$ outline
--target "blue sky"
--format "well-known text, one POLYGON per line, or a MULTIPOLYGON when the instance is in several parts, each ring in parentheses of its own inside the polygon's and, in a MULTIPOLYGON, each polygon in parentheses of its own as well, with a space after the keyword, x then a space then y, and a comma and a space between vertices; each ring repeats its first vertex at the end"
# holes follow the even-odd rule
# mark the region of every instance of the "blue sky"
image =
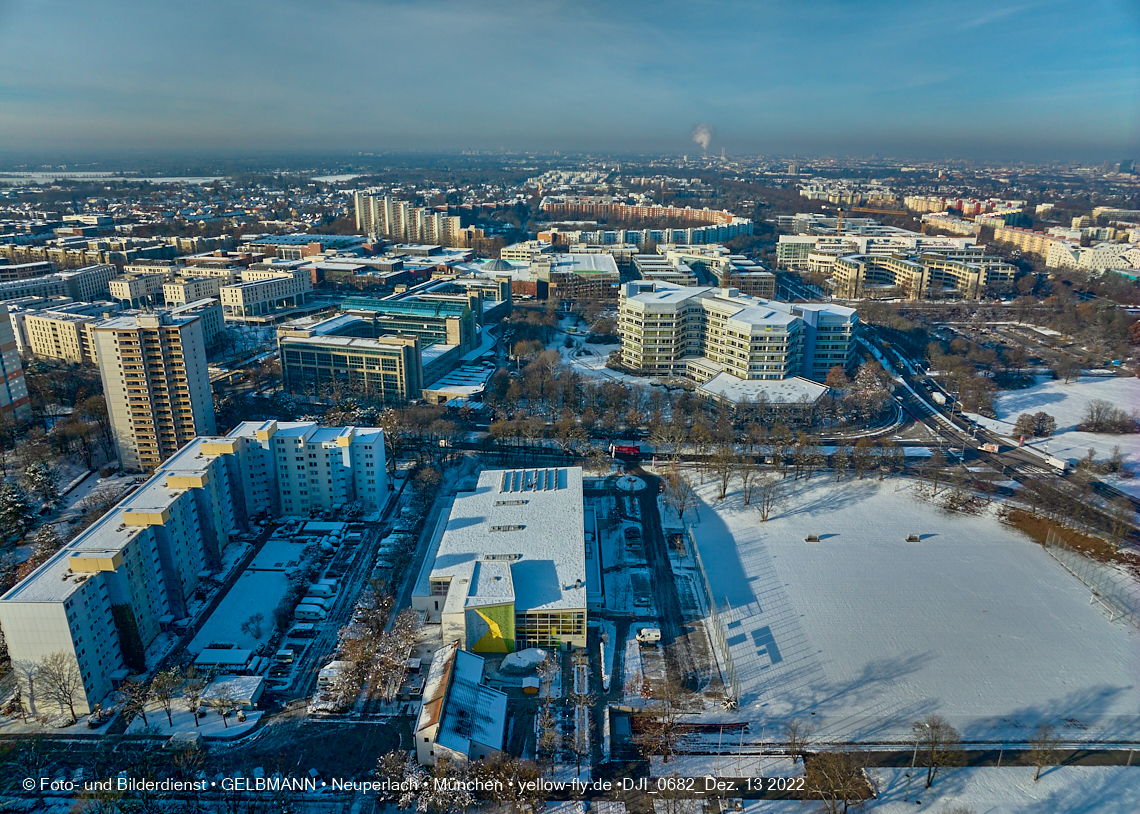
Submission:
POLYGON ((872 154, 937 158, 957 156, 1031 160, 1140 158, 1140 1, 897 2, 763 2, 536 0, 321 0, 177 0, 0 0, 0 150, 214 152, 272 150, 542 149, 653 152, 697 152, 689 136, 700 121, 716 127, 712 150, 734 153, 872 154))

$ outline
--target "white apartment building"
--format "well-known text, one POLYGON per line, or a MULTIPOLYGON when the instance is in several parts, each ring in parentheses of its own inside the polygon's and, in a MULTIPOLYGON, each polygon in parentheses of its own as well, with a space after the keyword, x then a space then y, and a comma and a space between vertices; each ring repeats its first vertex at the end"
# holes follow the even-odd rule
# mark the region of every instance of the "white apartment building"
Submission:
POLYGON ((331 510, 358 501, 366 513, 380 511, 387 501, 388 481, 383 432, 380 428, 358 427, 322 428, 314 422, 270 422, 242 422, 227 437, 236 440, 234 451, 242 458, 244 477, 243 490, 249 502, 248 511, 254 513, 268 508, 274 515, 307 515, 312 509, 331 510))
POLYGON ((529 240, 501 248, 500 258, 505 261, 530 263, 542 254, 552 254, 555 246, 549 241, 541 240, 529 240))
POLYGON ((823 303, 783 303, 742 295, 734 288, 684 287, 661 282, 641 281, 624 284, 620 292, 618 329, 622 340, 622 361, 625 366, 647 376, 686 375, 701 383, 725 372, 742 380, 776 380, 799 376, 821 382, 833 366, 849 367, 853 360, 856 317, 854 309, 823 303))
POLYGON ((415 207, 407 201, 397 201, 385 196, 379 196, 369 192, 355 192, 355 209, 357 230, 365 234, 385 237, 397 243, 415 243, 446 246, 458 246, 465 245, 460 217, 439 213, 427 208, 415 207))
POLYGON ((64 283, 66 289, 65 294, 75 300, 88 302, 104 298, 108 293, 110 281, 118 277, 118 270, 113 264, 97 264, 70 271, 58 272, 55 276, 64 283))
MULTIPOLYGON (((36 663, 56 651, 73 655, 83 678, 83 694, 76 711, 86 713, 131 672, 146 671, 140 656, 165 627, 187 616, 187 605, 201 578, 220 569, 225 550, 236 532, 247 530, 250 516, 299 498, 296 480, 279 493, 279 464, 297 472, 295 457, 303 457, 307 482, 317 479, 316 471, 351 484, 348 499, 361 499, 373 512, 383 507, 387 497, 383 432, 376 428, 321 428, 310 422, 285 424, 243 423, 226 437, 197 437, 160 465, 152 477, 0 598, 0 623, 13 661, 36 663), (319 458, 329 461, 329 467, 308 465, 319 458), (383 489, 374 499, 367 486, 383 489)), ((310 486, 304 490, 319 499, 318 490, 310 486)), ((24 687, 25 703, 33 697, 24 687)))
POLYGON ((196 315, 173 314, 166 310, 154 313, 116 317, 93 328, 99 367, 112 428, 122 465, 129 471, 153 471, 160 463, 198 435, 213 434, 216 430, 212 396, 207 368, 202 320, 196 315))
POLYGON ((1104 243, 1091 247, 1081 247, 1077 242, 1058 241, 1050 244, 1046 258, 1046 266, 1050 268, 1061 268, 1078 269, 1093 272, 1102 272, 1108 269, 1140 268, 1140 248, 1136 244, 1122 243, 1104 243))

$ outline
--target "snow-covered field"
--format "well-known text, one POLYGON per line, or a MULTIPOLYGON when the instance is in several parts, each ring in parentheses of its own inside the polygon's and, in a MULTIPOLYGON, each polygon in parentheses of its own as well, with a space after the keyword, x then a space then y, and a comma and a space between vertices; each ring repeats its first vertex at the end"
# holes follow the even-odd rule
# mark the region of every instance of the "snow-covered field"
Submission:
MULTIPOLYGON (((1084 377, 1068 384, 1042 376, 1036 385, 1028 389, 1004 392, 994 400, 997 420, 975 416, 982 424, 1000 433, 1012 435, 1014 423, 1020 414, 1044 411, 1056 419, 1057 431, 1050 439, 1035 439, 1031 445, 1054 456, 1075 462, 1087 454, 1088 448, 1096 449, 1098 458, 1106 458, 1117 444, 1133 469, 1140 469, 1140 434, 1117 435, 1081 432, 1076 429, 1084 417, 1086 406, 1092 400, 1103 400, 1127 411, 1140 408, 1140 379, 1084 377)), ((1140 477, 1115 484, 1124 491, 1140 496, 1140 477)))
MULTIPOLYGON (((977 814, 1134 814, 1140 807, 1140 768, 1118 766, 1108 767, 1068 766, 1050 769, 1035 784, 1033 768, 1019 767, 961 769, 939 774, 931 789, 923 789, 925 772, 920 772, 913 778, 907 802, 906 769, 871 769, 869 773, 878 790, 878 798, 867 802, 859 811, 874 814, 900 814, 904 812, 929 812, 943 814, 961 806, 977 814)), ((806 810, 800 801, 745 801, 744 811, 748 814, 789 814, 806 810)))
POLYGON ((825 737, 869 741, 904 740, 911 722, 933 712, 947 716, 967 740, 1024 741, 1040 720, 1055 723, 1063 740, 1123 739, 1140 736, 1140 631, 1121 622, 1111 623, 1089 599, 1088 590, 1035 544, 990 516, 950 515, 915 496, 913 481, 818 478, 787 484, 788 503, 766 523, 734 493, 718 504, 712 483, 696 487, 704 505, 694 531, 718 603, 741 684, 741 709, 733 713, 706 712, 713 719, 764 721, 768 727, 791 716, 808 719, 825 737), (921 543, 904 542, 909 534, 921 535, 921 543), (804 542, 813 533, 821 542, 804 542))

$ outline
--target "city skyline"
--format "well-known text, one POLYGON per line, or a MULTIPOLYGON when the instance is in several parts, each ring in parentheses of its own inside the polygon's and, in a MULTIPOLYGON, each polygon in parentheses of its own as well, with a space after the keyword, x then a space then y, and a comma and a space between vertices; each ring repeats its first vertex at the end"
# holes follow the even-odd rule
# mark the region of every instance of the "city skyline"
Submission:
POLYGON ((277 151, 524 150, 702 153, 693 133, 705 122, 714 130, 708 153, 888 154, 904 158, 960 157, 1017 160, 1107 160, 1134 157, 1140 147, 1140 10, 1119 0, 1082 4, 968 3, 931 9, 902 3, 793 5, 789 3, 658 4, 610 7, 588 3, 538 2, 519 7, 503 4, 336 2, 318 7, 298 2, 173 5, 118 2, 97 5, 16 0, 0 6, 0 40, 10 58, 0 70, 0 93, 7 113, 0 120, 0 142, 8 153, 60 150, 72 153, 277 151))

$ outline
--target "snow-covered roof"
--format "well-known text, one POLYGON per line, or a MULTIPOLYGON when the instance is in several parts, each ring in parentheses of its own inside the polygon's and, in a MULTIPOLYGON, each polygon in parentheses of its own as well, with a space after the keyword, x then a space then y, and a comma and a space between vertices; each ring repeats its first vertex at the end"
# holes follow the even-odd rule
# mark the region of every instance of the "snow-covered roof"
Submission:
POLYGON ((723 372, 698 386, 698 392, 737 403, 747 400, 754 402, 763 400, 772 405, 801 403, 806 398, 808 403, 813 403, 829 390, 826 386, 802 377, 795 377, 779 380, 746 380, 723 372))
POLYGON ((586 609, 586 586, 584 512, 581 467, 543 469, 487 470, 480 475, 475 491, 457 494, 435 553, 426 561, 416 586, 415 595, 430 595, 430 579, 451 579, 452 585, 446 604, 464 607, 470 598, 483 605, 493 596, 500 602, 510 601, 506 587, 513 586, 515 611, 586 609), (493 580, 494 575, 502 576, 505 566, 511 579, 493 580))

